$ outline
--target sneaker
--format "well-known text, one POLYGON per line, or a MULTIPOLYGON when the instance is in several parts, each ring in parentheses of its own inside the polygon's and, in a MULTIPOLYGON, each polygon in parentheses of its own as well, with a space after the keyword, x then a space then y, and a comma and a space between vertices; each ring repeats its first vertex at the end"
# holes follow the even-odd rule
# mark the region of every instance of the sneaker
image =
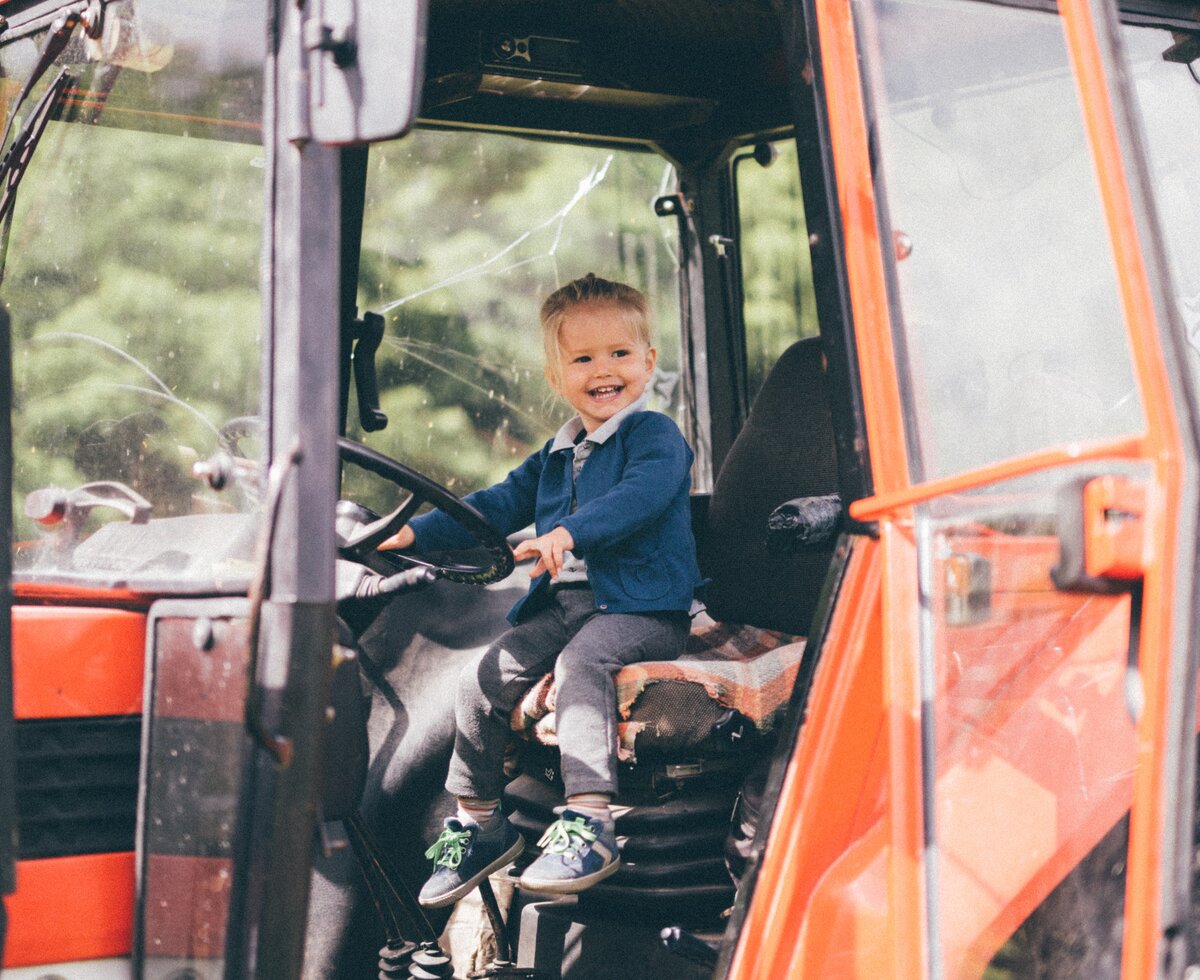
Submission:
POLYGON ((568 808, 561 808, 559 818, 552 823, 539 841, 543 853, 520 875, 519 884, 523 889, 556 894, 572 894, 583 890, 610 876, 620 868, 620 859, 613 824, 581 814, 568 808))
POLYGON ((491 874, 503 867, 519 855, 524 850, 524 839, 507 819, 501 818, 498 828, 485 833, 477 822, 451 817, 445 819, 442 832, 425 854, 434 863, 434 872, 422 888, 418 900, 423 907, 440 908, 454 903, 469 893, 491 874))

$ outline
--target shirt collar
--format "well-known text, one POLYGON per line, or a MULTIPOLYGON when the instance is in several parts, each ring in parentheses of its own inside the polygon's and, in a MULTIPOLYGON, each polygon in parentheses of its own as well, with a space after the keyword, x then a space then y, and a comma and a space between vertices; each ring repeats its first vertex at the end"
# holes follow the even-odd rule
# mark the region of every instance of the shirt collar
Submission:
MULTIPOLYGON (((640 397, 607 420, 592 433, 586 436, 586 440, 598 445, 608 440, 615 432, 625 418, 634 412, 646 410, 650 395, 649 391, 645 391, 640 397)), ((560 427, 550 448, 551 453, 574 447, 584 427, 581 420, 577 414, 560 427)))

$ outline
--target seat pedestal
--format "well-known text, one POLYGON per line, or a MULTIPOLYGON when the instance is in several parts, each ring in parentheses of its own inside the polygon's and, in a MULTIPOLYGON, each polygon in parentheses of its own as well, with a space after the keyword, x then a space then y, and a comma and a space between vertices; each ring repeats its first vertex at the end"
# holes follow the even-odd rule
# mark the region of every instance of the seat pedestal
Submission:
POLYGON ((614 931, 611 918, 601 918, 581 907, 574 897, 549 901, 531 901, 521 909, 517 966, 536 971, 538 975, 566 980, 610 980, 618 975, 624 980, 710 980, 713 971, 667 952, 662 945, 657 928, 643 928, 627 923, 614 931))

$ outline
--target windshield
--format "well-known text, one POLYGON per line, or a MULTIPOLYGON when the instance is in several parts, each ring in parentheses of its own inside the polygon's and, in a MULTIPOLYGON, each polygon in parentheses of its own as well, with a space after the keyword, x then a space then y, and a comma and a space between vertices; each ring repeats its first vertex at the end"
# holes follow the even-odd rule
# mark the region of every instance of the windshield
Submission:
MULTIPOLYGON (((567 145, 492 134, 420 130, 399 141, 370 148, 359 283, 359 308, 384 317, 384 338, 377 355, 381 407, 390 422, 382 431, 364 434, 352 402, 348 434, 464 494, 497 481, 550 438, 572 412, 546 385, 538 311, 545 297, 567 281, 589 273, 630 283, 648 295, 659 362, 651 386, 651 407, 675 416, 687 432, 681 367, 675 220, 655 216, 653 200, 675 190, 675 171, 665 160, 647 152, 567 145)), ((349 467, 342 493, 380 511, 395 506, 380 483, 349 467)))
MULTIPOLYGON (((262 208, 261 85, 265 9, 261 0, 232 0, 191 8, 159 0, 107 4, 103 37, 94 41, 77 29, 62 56, 17 109, 13 132, 63 65, 72 77, 20 184, 4 244, 2 299, 12 316, 15 571, 18 581, 43 579, 178 590, 236 588, 245 581, 255 502, 260 359, 259 262, 262 208), (227 455, 225 488, 219 492, 196 478, 192 468, 220 451, 227 455)), ((20 32, 0 50, 6 118, 35 61, 44 34, 20 32)))

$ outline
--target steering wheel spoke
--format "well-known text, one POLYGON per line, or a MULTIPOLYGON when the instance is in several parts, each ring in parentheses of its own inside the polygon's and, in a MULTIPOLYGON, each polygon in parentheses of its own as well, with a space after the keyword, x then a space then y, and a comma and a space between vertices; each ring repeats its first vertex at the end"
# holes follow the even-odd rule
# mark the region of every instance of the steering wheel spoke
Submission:
POLYGON ((479 511, 441 485, 404 465, 358 443, 342 438, 338 443, 341 458, 387 480, 409 492, 409 497, 389 514, 377 518, 346 534, 338 550, 344 557, 361 561, 408 522, 423 503, 428 503, 441 510, 471 534, 487 552, 490 559, 486 564, 460 563, 418 555, 411 552, 388 552, 393 557, 412 566, 428 569, 437 576, 461 583, 487 584, 501 580, 511 573, 515 564, 512 551, 503 535, 493 527, 479 511))
POLYGON ((369 550, 374 550, 381 543, 399 531, 414 515, 424 501, 415 493, 410 493, 408 499, 390 513, 362 527, 348 538, 342 547, 360 553, 369 550))

